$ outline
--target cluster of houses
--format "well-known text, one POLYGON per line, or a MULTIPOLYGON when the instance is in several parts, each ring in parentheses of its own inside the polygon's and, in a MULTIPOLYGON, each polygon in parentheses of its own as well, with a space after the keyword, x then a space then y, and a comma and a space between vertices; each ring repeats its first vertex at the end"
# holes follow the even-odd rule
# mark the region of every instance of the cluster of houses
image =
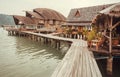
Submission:
POLYGON ((35 8, 37 9, 33 9, 33 11, 26 11, 26 16, 23 16, 13 15, 14 21, 15 19, 15 24, 22 30, 29 30, 33 31, 34 30, 44 32, 48 31, 46 32, 53 32, 57 29, 60 28, 61 25, 65 22, 66 18, 60 13, 54 10, 45 8, 35 8))
MULTIPOLYGON (((108 72, 112 72, 112 62, 113 58, 112 56, 120 55, 120 2, 118 2, 118 3, 102 5, 88 7, 78 8, 71 9, 71 10, 67 18, 60 13, 54 10, 46 8, 37 8, 32 10, 34 11, 26 11, 26 16, 22 16, 14 15, 13 16, 15 23, 17 26, 18 30, 23 31, 31 31, 39 33, 53 33, 60 34, 59 36, 70 38, 79 39, 83 39, 88 41, 88 47, 91 51, 95 51, 98 53, 100 53, 109 56, 107 63, 107 70, 108 72)), ((56 40, 56 44, 57 46, 57 41, 56 40)), ((60 44, 60 43, 58 44, 59 46, 60 44)))
MULTIPOLYGON (((105 9, 110 9, 108 8, 112 6, 116 4, 108 4, 106 5, 101 5, 88 7, 78 8, 71 9, 71 10, 67 18, 60 13, 54 10, 46 8, 37 8, 32 10, 34 11, 25 11, 26 15, 27 16, 23 16, 13 15, 14 20, 16 25, 22 29, 24 30, 25 29, 30 30, 34 30, 42 32, 46 31, 51 32, 59 31, 63 33, 72 34, 79 34, 83 35, 83 30, 86 30, 84 29, 91 31, 93 29, 93 25, 99 24, 95 23, 95 18, 99 16, 97 15, 100 15, 100 11, 104 10, 105 9)), ((101 19, 101 23, 99 25, 105 25, 103 21, 101 19)), ((102 26, 98 26, 100 27, 102 26)))
MULTIPOLYGON (((32 10, 34 11, 25 11, 26 15, 27 16, 23 16, 13 15, 13 16, 15 23, 19 29, 20 30, 25 30, 37 32, 44 33, 51 33, 55 32, 63 34, 64 37, 75 38, 79 38, 90 40, 100 37, 102 36, 100 35, 105 35, 103 36, 109 39, 111 37, 120 37, 120 2, 118 3, 110 4, 94 6, 80 8, 76 8, 72 9, 71 10, 67 18, 60 13, 54 10, 46 8, 37 8, 32 10)), ((98 42, 94 40, 95 44, 96 43, 98 42)), ((104 41, 101 41, 100 46, 101 44, 104 41)), ((110 41, 111 39, 108 41, 111 43, 110 41)), ((105 42, 105 39, 104 40, 105 42)), ((120 41, 119 42, 120 44, 120 41)))

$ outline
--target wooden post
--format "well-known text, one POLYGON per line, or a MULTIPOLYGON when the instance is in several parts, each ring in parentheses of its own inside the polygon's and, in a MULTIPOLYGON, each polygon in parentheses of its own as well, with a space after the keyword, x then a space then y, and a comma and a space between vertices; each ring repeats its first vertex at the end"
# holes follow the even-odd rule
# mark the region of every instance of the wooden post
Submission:
POLYGON ((37 36, 37 40, 39 43, 39 36, 37 36))
POLYGON ((113 61, 113 57, 111 56, 112 57, 109 56, 108 60, 107 58, 107 73, 108 77, 112 77, 112 69, 113 61))
POLYGON ((10 35, 10 31, 8 31, 8 35, 10 35))
POLYGON ((112 21, 113 23, 112 18, 111 16, 109 31, 110 29, 109 36, 109 58, 107 60, 107 74, 110 76, 112 76, 112 65, 113 61, 112 52, 112 21))
POLYGON ((46 44, 48 44, 48 38, 46 38, 46 44))
POLYGON ((109 38, 110 36, 109 41, 109 52, 111 55, 112 51, 112 30, 110 28, 109 38))
POLYGON ((39 40, 41 43, 42 39, 39 35, 39 40))
POLYGON ((57 49, 60 50, 60 41, 58 41, 58 44, 57 49))
POLYGON ((43 36, 43 42, 45 45, 45 38, 43 36))
POLYGON ((55 48, 57 48, 57 40, 55 40, 55 48))

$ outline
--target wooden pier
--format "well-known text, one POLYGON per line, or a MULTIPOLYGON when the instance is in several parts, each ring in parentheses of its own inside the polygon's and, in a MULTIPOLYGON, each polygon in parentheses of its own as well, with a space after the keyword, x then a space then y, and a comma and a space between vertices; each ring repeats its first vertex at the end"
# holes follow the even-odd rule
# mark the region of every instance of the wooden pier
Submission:
MULTIPOLYGON (((84 46, 85 41, 78 39, 74 39, 66 38, 55 36, 55 34, 46 34, 36 33, 28 31, 20 31, 16 29, 8 29, 7 32, 8 30, 8 35, 14 35, 20 37, 27 37, 29 39, 37 41, 40 41, 45 44, 49 44, 53 47, 59 49, 61 48, 61 42, 66 42, 69 46, 70 47, 65 56, 63 60, 63 63, 64 61, 65 63, 64 59, 66 60, 65 58, 70 52, 74 54, 74 52, 81 52, 81 49, 85 48, 79 56, 78 57, 74 57, 78 54, 71 56, 69 55, 72 61, 72 59, 72 58, 76 58, 73 61, 74 62, 76 61, 77 63, 77 60, 83 60, 79 57, 81 54, 82 56, 84 52, 87 52, 86 55, 87 56, 87 54, 90 55, 91 56, 87 57, 82 57, 84 58, 83 59, 89 58, 91 59, 85 61, 89 61, 85 63, 85 64, 89 64, 90 66, 87 67, 87 68, 83 66, 83 64, 84 66, 84 61, 81 62, 83 62, 81 66, 80 64, 81 69, 83 67, 85 68, 85 70, 83 69, 80 70, 84 70, 79 77, 83 77, 84 76, 88 77, 90 75, 88 75, 86 70, 90 70, 88 71, 92 73, 88 73, 92 75, 91 77, 102 77, 97 65, 93 56, 94 55, 91 55, 89 54, 93 53, 90 51, 98 52, 100 54, 107 54, 108 56, 109 52, 103 51, 103 53, 100 51, 95 51, 95 49, 89 49, 88 51, 87 45, 84 46), (85 74, 84 71, 86 71, 86 75, 82 75, 85 74), (95 65, 97 67, 92 67, 95 65), (83 43, 81 43, 82 41, 83 43), (78 59, 79 58, 81 59, 78 59), (98 72, 95 72, 96 71, 98 72)), ((63 73, 65 72, 63 69, 61 68, 65 66, 66 67, 68 66, 64 65, 64 63, 63 64, 58 66, 55 71, 56 71, 57 71, 57 72, 54 72, 54 76, 53 74, 52 77, 56 77, 56 75, 60 75, 61 76, 57 76, 59 77, 71 77, 70 75, 66 76, 67 75, 63 76, 63 73), (62 75, 58 74, 56 74, 59 72, 62 75), (56 70, 62 70, 60 71, 59 71, 56 70), (60 72, 63 71, 64 71, 64 72, 62 72, 62 73, 60 72)), ((108 67, 106 68, 108 72, 112 72, 112 61, 114 61, 110 58, 111 59, 107 58, 108 59, 107 61, 108 65, 107 65, 108 67)), ((71 69, 71 72, 75 72, 74 71, 77 70, 76 72, 78 72, 78 71, 76 67, 75 69, 75 65, 71 65, 70 63, 66 64, 69 65, 73 66, 74 69, 71 69)), ((75 73, 70 73, 76 76, 71 76, 73 77, 77 76, 76 75, 75 73)), ((71 60, 70 62, 72 62, 71 60)), ((78 62, 79 64, 79 61, 78 62)))

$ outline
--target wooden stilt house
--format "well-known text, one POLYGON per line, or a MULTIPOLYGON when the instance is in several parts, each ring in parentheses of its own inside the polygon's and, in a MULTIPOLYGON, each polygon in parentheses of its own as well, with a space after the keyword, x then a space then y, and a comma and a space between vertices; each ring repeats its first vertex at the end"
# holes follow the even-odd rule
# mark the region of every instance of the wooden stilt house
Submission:
POLYGON ((120 40, 120 3, 115 3, 117 4, 112 5, 109 7, 99 12, 99 13, 93 20, 93 24, 96 25, 96 26, 98 30, 98 32, 102 34, 103 37, 107 39, 105 42, 109 42, 107 44, 108 47, 107 47, 111 54, 113 50, 112 51, 112 47, 114 50, 117 46, 118 49, 115 51, 119 50, 120 40))
POLYGON ((37 25, 34 21, 34 20, 28 17, 15 15, 13 17, 16 25, 18 25, 20 29, 28 30, 32 30, 36 29, 36 25, 37 25))
MULTIPOLYGON (((100 53, 102 52, 107 54, 108 55, 107 62, 107 69, 106 67, 107 73, 111 76, 113 73, 113 60, 114 56, 120 56, 120 2, 118 3, 117 3, 113 5, 112 5, 105 9, 99 12, 99 16, 98 14, 94 20, 93 19, 93 24, 94 24, 98 27, 98 31, 102 33, 102 37, 106 39, 107 40, 103 40, 105 41, 101 44, 99 46, 97 49, 97 50, 93 48, 92 47, 92 51, 95 51, 100 53)), ((99 43, 101 41, 98 41, 98 45, 99 43)))
POLYGON ((26 16, 25 17, 23 16, 17 16, 15 15, 13 16, 15 21, 16 25, 23 25, 21 26, 28 29, 29 28, 35 29, 37 33, 38 32, 48 32, 46 33, 50 32, 54 32, 60 29, 61 25, 64 23, 65 23, 66 18, 60 13, 54 10, 46 8, 35 8, 37 9, 33 9, 33 11, 26 11, 26 16), (30 26, 27 26, 28 25, 30 26))
POLYGON ((37 23, 38 27, 37 25, 38 28, 36 29, 39 31, 56 31, 56 29, 60 29, 61 25, 64 23, 65 23, 66 18, 60 13, 54 10, 46 8, 35 8, 37 9, 33 9, 33 12, 27 11, 26 12, 26 16, 32 18, 36 18, 38 20, 37 23))
POLYGON ((87 7, 79 8, 71 9, 71 10, 67 18, 67 20, 65 24, 62 26, 68 28, 69 31, 70 29, 71 33, 70 34, 84 35, 83 30, 86 30, 91 31, 92 29, 92 24, 91 26, 92 20, 98 13, 100 11, 112 5, 113 4, 109 4, 107 5, 103 5, 95 6, 87 7))

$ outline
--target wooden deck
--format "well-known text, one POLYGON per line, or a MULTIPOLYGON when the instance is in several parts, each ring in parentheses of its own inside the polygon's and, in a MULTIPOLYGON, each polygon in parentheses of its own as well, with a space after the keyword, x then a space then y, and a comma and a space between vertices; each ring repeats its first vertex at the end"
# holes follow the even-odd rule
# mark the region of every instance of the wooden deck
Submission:
MULTIPOLYGON (((110 54, 108 49, 101 48, 101 46, 97 51, 95 47, 90 47, 92 48, 88 48, 89 50, 99 54, 108 55, 110 54)), ((120 55, 120 48, 119 50, 120 47, 116 48, 113 47, 111 55, 112 53, 113 56, 120 55)), ((116 46, 115 45, 115 47, 116 47, 116 46)))
MULTIPOLYGON (((12 28, 14 29, 11 28, 6 30, 9 31, 14 31, 19 34, 23 34, 27 35, 25 34, 32 35, 39 37, 47 38, 55 40, 68 42, 71 43, 78 40, 80 39, 74 39, 61 37, 55 36, 57 33, 53 34, 46 34, 36 33, 28 31, 19 31, 19 29, 16 29, 12 28)), ((108 49, 101 48, 101 46, 97 51, 95 47, 91 47, 93 48, 88 48, 89 50, 96 53, 101 54, 109 55, 110 54, 108 49)), ((120 55, 120 45, 118 46, 113 46, 112 53, 113 57, 115 55, 120 55)))
POLYGON ((41 37, 45 38, 50 39, 61 41, 65 41, 70 42, 72 43, 69 49, 63 59, 57 67, 55 71, 53 73, 51 77, 102 77, 102 76, 96 62, 94 57, 92 53, 92 52, 89 51, 87 47, 87 42, 83 40, 78 39, 74 39, 66 38, 55 36, 48 34, 44 34, 36 33, 25 31, 23 31, 19 32, 23 34, 23 32, 26 36, 29 35, 32 37, 33 36, 41 37))
POLYGON ((96 62, 94 57, 92 53, 92 52, 89 51, 87 47, 87 42, 82 40, 74 40, 71 46, 61 62, 59 63, 57 67, 53 73, 51 77, 102 77, 102 76, 96 62))
MULTIPOLYGON (((36 38, 41 37, 45 39, 43 40, 50 39, 55 40, 56 46, 58 42, 59 43, 57 47, 60 46, 60 41, 69 42, 71 43, 71 45, 65 56, 61 62, 57 67, 52 76, 53 77, 102 77, 102 76, 99 69, 98 68, 98 67, 92 52, 89 51, 91 51, 101 54, 109 55, 110 54, 109 51, 102 48, 99 48, 97 51, 96 48, 92 47, 93 48, 88 48, 87 43, 86 41, 79 39, 74 39, 66 38, 62 37, 54 36, 54 34, 46 34, 36 33, 28 31, 19 31, 15 30, 17 32, 21 34, 24 34, 25 36, 34 37, 36 38), (57 43, 56 41, 57 39, 57 43)), ((112 64, 112 58, 108 56, 108 66, 109 66, 111 67, 106 67, 111 70, 112 64)), ((113 50, 112 55, 120 55, 120 53, 119 49, 115 50, 114 48, 114 52, 113 50)), ((13 31, 14 31, 14 30, 10 30, 13 31)), ((15 32, 10 32, 13 33, 15 32)), ((9 29, 8 31, 10 31, 9 29)))
POLYGON ((35 33, 27 31, 22 31, 22 33, 34 35, 41 37, 43 37, 53 39, 58 40, 71 42, 76 41, 78 40, 73 39, 60 37, 56 36, 54 36, 51 34, 47 34, 35 33))

